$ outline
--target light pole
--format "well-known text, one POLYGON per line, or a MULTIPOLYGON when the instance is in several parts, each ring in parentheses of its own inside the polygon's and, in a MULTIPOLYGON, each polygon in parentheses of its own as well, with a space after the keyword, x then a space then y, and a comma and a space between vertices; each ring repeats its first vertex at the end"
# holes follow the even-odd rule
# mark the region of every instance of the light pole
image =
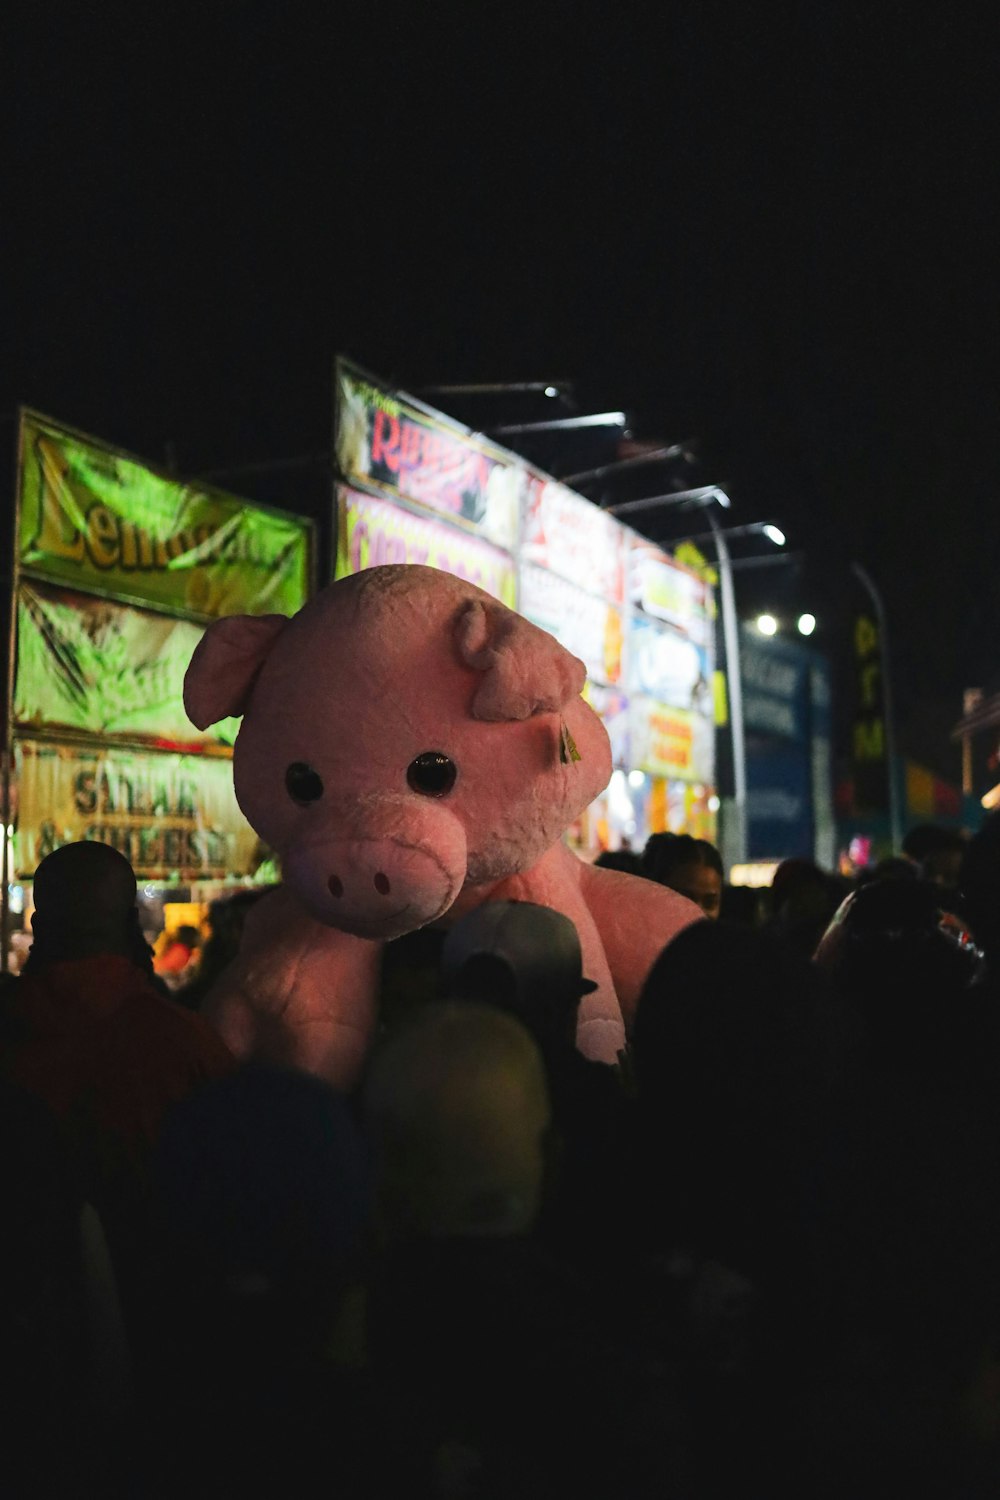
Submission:
POLYGON ((747 862, 747 776, 738 619, 733 582, 733 564, 728 545, 728 537, 762 533, 777 546, 783 546, 786 538, 779 528, 768 522, 755 522, 731 528, 720 527, 713 511, 706 508, 705 516, 710 528, 708 532, 669 541, 666 545, 675 547, 686 541, 695 544, 711 540, 714 544, 718 566, 721 615, 726 665, 726 673, 733 766, 733 795, 730 817, 723 820, 724 847, 721 851, 726 868, 747 862))
POLYGON ((733 779, 732 830, 723 822, 726 847, 722 852, 726 869, 746 862, 747 842, 746 790, 747 780, 738 620, 736 612, 731 559, 725 533, 709 510, 706 514, 714 541, 719 570, 723 636, 725 648, 733 761, 733 779))

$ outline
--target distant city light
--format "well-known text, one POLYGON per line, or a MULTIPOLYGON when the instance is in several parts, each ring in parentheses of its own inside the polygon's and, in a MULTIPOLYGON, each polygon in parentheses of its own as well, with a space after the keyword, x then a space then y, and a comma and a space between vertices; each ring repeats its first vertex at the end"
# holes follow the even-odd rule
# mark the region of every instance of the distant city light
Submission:
POLYGON ((778 527, 771 524, 766 524, 761 527, 763 534, 777 546, 784 546, 786 542, 786 536, 778 527))
POLYGON ((622 823, 626 823, 634 817, 634 813, 627 789, 625 773, 620 769, 616 769, 612 774, 608 787, 609 801, 609 809, 613 817, 622 823))
POLYGON ((815 631, 817 622, 815 616, 810 613, 805 613, 800 615, 797 622, 797 626, 799 633, 805 636, 809 636, 815 631))
POLYGON ((767 636, 773 636, 777 633, 778 627, 778 623, 774 616, 769 614, 761 614, 756 621, 756 627, 761 634, 767 636))

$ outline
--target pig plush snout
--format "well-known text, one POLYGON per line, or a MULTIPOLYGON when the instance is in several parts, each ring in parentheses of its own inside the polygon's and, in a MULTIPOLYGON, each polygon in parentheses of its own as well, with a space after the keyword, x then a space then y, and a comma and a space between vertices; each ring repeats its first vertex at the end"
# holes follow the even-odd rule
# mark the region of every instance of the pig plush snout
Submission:
POLYGON ((299 843, 288 852, 283 862, 284 877, 319 921, 359 937, 387 940, 426 925, 450 908, 464 883, 466 871, 465 835, 457 820, 449 817, 430 834, 402 829, 372 837, 329 838, 299 843))

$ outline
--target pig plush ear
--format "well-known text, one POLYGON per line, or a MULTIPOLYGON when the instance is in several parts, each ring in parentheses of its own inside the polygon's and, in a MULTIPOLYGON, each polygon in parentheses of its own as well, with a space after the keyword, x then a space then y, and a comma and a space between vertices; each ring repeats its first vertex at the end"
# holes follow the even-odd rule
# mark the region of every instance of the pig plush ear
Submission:
POLYGON ((281 615, 246 616, 238 615, 220 619, 209 626, 195 650, 185 675, 183 694, 185 710, 195 727, 204 729, 228 716, 244 714, 255 679, 278 636, 288 623, 288 617, 281 615))
POLYGON ((501 604, 485 604, 477 600, 468 602, 456 621, 455 636, 461 662, 484 675, 472 701, 472 717, 487 721, 524 720, 538 713, 558 711, 584 690, 585 664, 563 648, 552 636, 501 604))

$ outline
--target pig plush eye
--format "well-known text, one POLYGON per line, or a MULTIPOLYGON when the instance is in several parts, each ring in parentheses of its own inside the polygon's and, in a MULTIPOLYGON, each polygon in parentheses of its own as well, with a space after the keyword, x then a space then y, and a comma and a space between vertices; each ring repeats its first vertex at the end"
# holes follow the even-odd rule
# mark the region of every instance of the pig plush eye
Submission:
POLYGON ((457 774, 457 766, 441 751, 428 751, 420 754, 412 761, 407 771, 407 781, 412 790, 424 796, 442 797, 448 794, 454 786, 457 774))
POLYGON ((308 805, 320 799, 324 789, 322 780, 316 771, 306 763, 294 762, 289 765, 285 774, 285 785, 291 799, 299 805, 308 805))

